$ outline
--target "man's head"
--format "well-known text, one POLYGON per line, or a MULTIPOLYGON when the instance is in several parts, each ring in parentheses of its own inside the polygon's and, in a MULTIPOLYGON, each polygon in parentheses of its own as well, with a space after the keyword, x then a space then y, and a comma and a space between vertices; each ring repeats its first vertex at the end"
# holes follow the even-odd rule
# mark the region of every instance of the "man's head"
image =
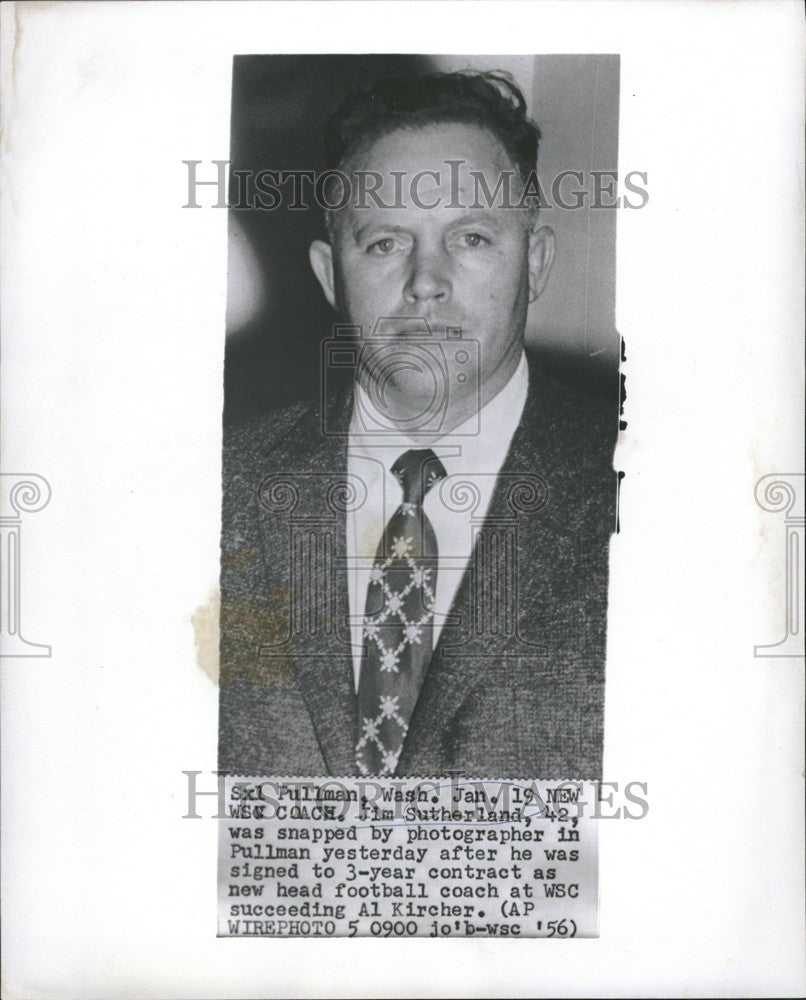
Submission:
MULTIPOLYGON (((379 81, 362 93, 348 98, 332 118, 327 129, 328 167, 349 177, 350 197, 342 209, 328 211, 329 244, 318 240, 311 247, 311 264, 328 299, 345 321, 362 326, 366 338, 384 318, 383 333, 392 336, 388 354, 395 355, 394 343, 413 336, 419 320, 428 320, 437 343, 444 346, 448 328, 461 328, 463 340, 478 342, 476 372, 455 363, 456 350, 443 351, 450 404, 443 430, 450 430, 502 389, 517 366, 522 349, 528 305, 544 288, 553 257, 553 233, 536 225, 537 205, 528 190, 536 166, 539 130, 527 117, 520 91, 502 74, 454 73, 417 78, 379 81)), ((400 365, 384 374, 384 396, 390 412, 401 416, 423 405, 422 393, 433 393, 433 386, 415 367, 400 365)), ((358 373, 362 380, 376 376, 358 373)))

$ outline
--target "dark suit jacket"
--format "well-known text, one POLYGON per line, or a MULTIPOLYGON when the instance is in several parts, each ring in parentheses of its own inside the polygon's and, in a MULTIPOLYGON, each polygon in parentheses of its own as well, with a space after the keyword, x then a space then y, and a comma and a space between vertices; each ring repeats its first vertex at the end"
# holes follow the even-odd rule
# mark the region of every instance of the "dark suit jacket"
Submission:
MULTIPOLYGON (((608 543, 615 525, 617 484, 612 461, 618 419, 617 406, 579 395, 549 378, 530 361, 530 393, 483 524, 479 521, 473 558, 435 648, 398 764, 397 775, 490 777, 601 778, 608 543)), ((352 402, 350 392, 329 403, 324 423, 320 405, 297 405, 225 433, 223 517, 219 768, 240 775, 339 776, 355 774, 356 704, 349 630, 345 546, 345 509, 355 498, 346 479, 347 432, 352 402), (323 435, 323 425, 343 433, 323 435)))

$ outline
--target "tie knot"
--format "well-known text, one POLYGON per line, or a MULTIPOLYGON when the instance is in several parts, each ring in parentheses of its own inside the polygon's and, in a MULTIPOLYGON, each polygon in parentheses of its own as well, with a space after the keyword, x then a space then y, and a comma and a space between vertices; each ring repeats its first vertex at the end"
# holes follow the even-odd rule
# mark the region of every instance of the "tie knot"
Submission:
POLYGON ((404 503, 411 504, 419 506, 428 492, 435 483, 447 476, 446 470, 439 459, 431 449, 410 450, 402 454, 394 463, 391 470, 402 486, 404 503))

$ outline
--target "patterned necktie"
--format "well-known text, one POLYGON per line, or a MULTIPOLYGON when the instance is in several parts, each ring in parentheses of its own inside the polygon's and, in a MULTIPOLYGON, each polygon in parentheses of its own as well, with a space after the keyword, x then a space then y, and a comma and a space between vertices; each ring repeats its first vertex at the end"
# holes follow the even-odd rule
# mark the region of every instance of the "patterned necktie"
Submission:
POLYGON ((447 475, 444 467, 431 449, 407 451, 396 461, 391 470, 402 486, 404 500, 389 520, 378 547, 368 587, 364 621, 365 650, 361 666, 358 694, 359 714, 356 762, 360 774, 387 776, 394 773, 410 721, 432 654, 432 633, 437 572, 438 547, 434 530, 422 507, 424 497, 432 486, 447 475))

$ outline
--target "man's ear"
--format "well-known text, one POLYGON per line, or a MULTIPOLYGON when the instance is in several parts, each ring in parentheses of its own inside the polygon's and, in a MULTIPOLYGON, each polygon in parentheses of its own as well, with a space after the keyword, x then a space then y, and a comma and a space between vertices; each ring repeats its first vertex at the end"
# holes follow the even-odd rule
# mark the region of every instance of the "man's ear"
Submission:
POLYGON ((533 228, 529 236, 529 250, 528 254, 529 270, 529 301, 533 302, 543 291, 548 280, 555 254, 555 236, 553 230, 546 226, 533 228))
POLYGON ((335 309, 336 303, 332 249, 329 244, 321 240, 314 240, 309 249, 309 258, 312 269, 330 305, 335 309))

